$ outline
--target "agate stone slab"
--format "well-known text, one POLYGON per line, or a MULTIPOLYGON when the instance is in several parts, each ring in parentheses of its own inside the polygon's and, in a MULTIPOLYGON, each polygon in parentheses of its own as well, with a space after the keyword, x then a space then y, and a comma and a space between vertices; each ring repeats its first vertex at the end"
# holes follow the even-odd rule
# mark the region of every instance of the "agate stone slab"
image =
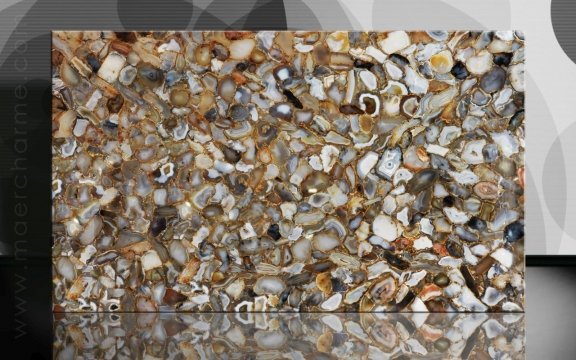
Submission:
POLYGON ((166 311, 427 312, 480 312, 523 311, 524 299, 524 35, 519 31, 272 32, 86 32, 60 31, 52 36, 53 305, 54 311, 166 311))

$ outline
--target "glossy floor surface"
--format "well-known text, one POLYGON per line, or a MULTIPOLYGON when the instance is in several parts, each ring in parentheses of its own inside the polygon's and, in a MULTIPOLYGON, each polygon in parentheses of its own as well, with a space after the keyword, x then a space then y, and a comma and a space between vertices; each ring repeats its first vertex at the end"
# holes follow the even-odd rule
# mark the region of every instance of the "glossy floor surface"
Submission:
POLYGON ((96 358, 148 359, 333 359, 408 359, 421 358, 444 359, 525 359, 524 313, 505 314, 389 313, 334 313, 330 314, 314 313, 286 314, 254 313, 184 314, 168 313, 162 314, 140 313, 106 314, 60 313, 55 322, 54 355, 55 359, 96 358))
POLYGON ((576 331, 575 310, 571 287, 565 285, 576 275, 576 267, 528 267, 527 272, 528 293, 526 314, 317 314, 122 314, 81 315, 77 314, 58 314, 54 320, 53 356, 58 359, 81 357, 107 358, 115 354, 117 358, 128 358, 136 354, 148 354, 157 358, 170 358, 179 352, 188 357, 197 354, 202 358, 301 358, 343 358, 363 355, 367 358, 450 358, 486 359, 500 357, 518 359, 570 359, 575 349, 572 335, 576 331))
MULTIPOLYGON (((546 359, 555 360, 572 359, 576 349, 576 344, 573 340, 576 329, 574 291, 571 285, 576 277, 576 267, 529 267, 527 269, 527 307, 523 322, 515 323, 503 322, 504 317, 488 318, 481 316, 483 323, 471 322, 479 332, 476 336, 479 341, 485 341, 486 328, 496 320, 499 324, 519 333, 523 330, 518 326, 525 326, 524 332, 526 336, 525 352, 518 355, 531 359, 546 359)), ((75 356, 82 356, 83 352, 78 350, 80 345, 101 337, 83 337, 84 331, 91 335, 95 328, 117 329, 108 334, 125 337, 121 326, 111 327, 98 326, 94 323, 86 322, 87 326, 64 326, 60 321, 52 322, 53 314, 47 306, 49 289, 40 283, 36 286, 29 286, 24 289, 11 286, 11 279, 19 279, 17 275, 22 264, 0 265, 0 272, 5 281, 4 295, 14 293, 21 307, 15 307, 6 296, 0 298, 3 308, 12 310, 5 313, 5 320, 0 323, 3 327, 0 344, 5 351, 17 350, 22 359, 50 359, 61 353, 67 343, 75 356)), ((405 344, 412 336, 426 349, 429 358, 440 351, 436 346, 445 345, 444 341, 436 342, 443 337, 455 343, 451 333, 445 333, 449 326, 463 324, 462 320, 452 318, 438 322, 439 316, 432 314, 425 316, 408 314, 402 315, 370 315, 374 324, 368 329, 380 329, 366 331, 363 327, 366 323, 361 320, 363 315, 352 315, 344 320, 340 315, 335 314, 342 327, 341 333, 329 326, 337 323, 330 316, 326 323, 321 320, 310 323, 306 317, 291 315, 290 321, 278 321, 270 317, 268 323, 271 329, 286 330, 276 324, 299 324, 307 330, 305 341, 315 346, 319 340, 324 341, 332 335, 331 344, 339 344, 341 337, 338 333, 347 334, 355 329, 365 331, 368 338, 383 339, 382 335, 388 327, 376 324, 390 324, 394 326, 393 334, 405 344), (434 329, 433 334, 443 332, 436 340, 428 335, 434 329), (354 323, 358 324, 356 328, 349 327, 354 323), (326 332, 331 334, 322 337, 326 332)), ((166 336, 170 338, 167 344, 179 343, 183 336, 190 336, 191 331, 182 331, 183 326, 171 327, 175 323, 152 313, 151 318, 157 323, 169 325, 156 328, 157 333, 149 332, 149 337, 139 338, 135 336, 128 339, 140 347, 139 342, 146 343, 155 336, 166 336)), ((252 325, 240 323, 241 333, 256 347, 255 334, 245 330, 266 331, 260 328, 260 317, 254 317, 252 325)), ((28 261, 26 267, 29 275, 28 280, 41 279, 46 270, 45 266, 28 261)), ((205 317, 202 323, 208 330, 200 333, 212 334, 211 323, 221 326, 222 322, 212 321, 205 317)), ((135 321, 128 329, 135 335, 146 333, 135 321)), ((346 338, 350 342, 364 343, 360 339, 346 338)), ((63 352, 61 359, 70 358, 70 352, 63 352)), ((415 347, 409 348, 405 347, 400 349, 415 351, 415 347)), ((183 314, 183 321, 186 325, 187 314, 183 314)), ((75 318, 69 318, 68 322, 74 324, 75 318)), ((329 314, 310 314, 316 317, 329 314)), ((473 351, 478 351, 483 348, 476 346, 473 351)), ((103 359, 106 352, 101 352, 103 359)))
POLYGON ((574 339, 576 332, 576 304, 573 299, 576 294, 573 283, 576 278, 576 267, 527 267, 527 276, 526 327, 527 341, 527 359, 547 359, 554 360, 573 359, 576 352, 576 345, 574 339))

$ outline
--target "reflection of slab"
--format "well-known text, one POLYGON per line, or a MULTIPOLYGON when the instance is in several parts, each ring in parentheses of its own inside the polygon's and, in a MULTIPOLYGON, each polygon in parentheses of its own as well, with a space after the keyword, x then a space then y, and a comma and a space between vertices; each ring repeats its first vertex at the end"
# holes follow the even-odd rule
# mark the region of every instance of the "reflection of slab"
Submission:
POLYGON ((525 344, 524 313, 502 314, 440 314, 361 313, 357 314, 285 313, 272 314, 268 313, 154 314, 121 313, 117 314, 56 314, 54 333, 54 358, 68 359, 73 355, 85 358, 111 358, 115 356, 129 358, 185 358, 189 359, 220 358, 238 359, 257 358, 275 359, 279 358, 296 359, 357 359, 361 358, 380 359, 394 358, 461 359, 481 359, 498 358, 523 359, 525 344))

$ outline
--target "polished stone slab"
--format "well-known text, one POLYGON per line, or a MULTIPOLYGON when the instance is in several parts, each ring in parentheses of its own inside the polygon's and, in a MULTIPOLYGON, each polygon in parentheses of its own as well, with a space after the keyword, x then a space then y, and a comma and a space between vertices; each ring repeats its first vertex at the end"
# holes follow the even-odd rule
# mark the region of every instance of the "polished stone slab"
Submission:
POLYGON ((163 32, 61 31, 52 33, 53 310, 57 311, 170 311, 401 312, 512 312, 524 309, 524 34, 520 31, 395 31, 375 32, 337 31, 245 31, 163 32))

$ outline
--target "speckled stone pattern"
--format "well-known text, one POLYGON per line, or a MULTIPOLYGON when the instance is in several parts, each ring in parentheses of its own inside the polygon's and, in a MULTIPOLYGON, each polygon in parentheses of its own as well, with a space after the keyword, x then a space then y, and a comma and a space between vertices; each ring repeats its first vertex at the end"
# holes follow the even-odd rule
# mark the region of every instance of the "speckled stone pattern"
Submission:
POLYGON ((524 34, 520 31, 308 32, 103 32, 54 32, 52 37, 53 301, 53 311, 344 312, 477 312, 522 311, 524 306, 524 34))

